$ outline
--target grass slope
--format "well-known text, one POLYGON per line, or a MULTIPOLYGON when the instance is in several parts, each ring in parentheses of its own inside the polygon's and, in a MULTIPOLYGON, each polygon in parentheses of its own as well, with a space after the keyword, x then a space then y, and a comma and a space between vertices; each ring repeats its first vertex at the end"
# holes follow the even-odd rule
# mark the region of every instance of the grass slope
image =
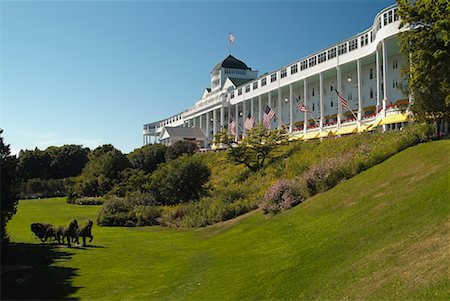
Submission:
MULTIPOLYGON (((65 268, 72 272, 60 275, 71 288, 57 286, 52 289, 39 289, 36 277, 17 286, 24 288, 17 293, 22 297, 45 298, 60 297, 113 300, 134 299, 190 300, 283 299, 415 299, 450 300, 449 270, 450 262, 449 236, 450 232, 449 214, 450 210, 450 141, 437 141, 412 147, 324 193, 315 196, 295 208, 270 218, 264 217, 260 211, 254 211, 237 219, 202 229, 188 230, 154 227, 130 228, 94 227, 94 248, 74 248, 54 247, 52 251, 67 255, 56 257, 51 265, 54 274, 65 268)), ((31 243, 29 225, 36 221, 67 223, 73 216, 82 221, 87 218, 94 218, 99 207, 70 205, 62 199, 20 201, 17 213, 7 227, 13 242, 31 243)))

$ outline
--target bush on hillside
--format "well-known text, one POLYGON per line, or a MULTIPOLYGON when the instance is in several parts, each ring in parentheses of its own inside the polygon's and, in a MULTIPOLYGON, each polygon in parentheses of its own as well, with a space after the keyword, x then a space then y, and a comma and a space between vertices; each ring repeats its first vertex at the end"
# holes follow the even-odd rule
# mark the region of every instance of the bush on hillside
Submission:
POLYGON ((154 195, 157 202, 164 205, 171 205, 197 199, 204 191, 204 185, 209 179, 211 172, 207 165, 197 156, 187 156, 185 155, 160 166, 152 175, 149 190, 154 195))
POLYGON ((173 160, 184 155, 186 155, 190 156, 197 152, 199 148, 196 142, 187 140, 179 140, 181 141, 177 141, 170 146, 168 148, 166 152, 166 160, 173 160))
POLYGON ((290 180, 280 180, 269 189, 266 193, 262 201, 259 206, 265 214, 270 213, 274 214, 279 212, 285 210, 289 209, 303 201, 304 199, 298 191, 298 187, 294 181, 290 180))
POLYGON ((68 199, 67 202, 72 204, 83 205, 102 205, 104 202, 104 198, 98 197, 83 197, 79 198, 73 199, 68 199))
POLYGON ((161 144, 149 144, 137 149, 136 149, 127 156, 131 164, 134 169, 140 169, 147 173, 151 173, 157 169, 158 165, 166 161, 166 157, 167 147, 161 144))
POLYGON ((67 187, 69 180, 63 179, 49 179, 33 178, 21 183, 19 190, 19 198, 24 199, 46 198, 51 197, 58 197, 65 196, 67 187))
POLYGON ((136 194, 125 197, 109 196, 104 202, 98 214, 97 221, 99 225, 110 226, 135 226, 159 224, 158 223, 157 219, 160 215, 161 208, 156 207, 156 202, 154 198, 151 194, 136 194))

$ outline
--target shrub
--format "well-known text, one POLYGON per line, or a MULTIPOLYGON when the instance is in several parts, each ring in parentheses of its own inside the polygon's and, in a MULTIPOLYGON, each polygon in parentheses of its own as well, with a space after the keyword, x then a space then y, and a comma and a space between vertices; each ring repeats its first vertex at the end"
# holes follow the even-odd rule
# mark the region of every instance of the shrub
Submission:
POLYGON ((150 221, 144 223, 145 215, 143 214, 137 217, 138 208, 151 207, 156 205, 154 198, 151 194, 136 194, 125 197, 109 196, 104 202, 98 214, 97 220, 99 225, 116 226, 128 226, 135 225, 138 220, 140 224, 152 224, 153 215, 146 213, 150 221))
POLYGON ((186 155, 190 156, 197 152, 199 149, 198 145, 195 142, 187 140, 179 140, 181 141, 177 141, 170 146, 168 148, 166 152, 166 160, 173 160, 184 155, 186 155))
POLYGON ((151 180, 150 189, 159 203, 166 205, 171 205, 196 199, 203 193, 203 186, 209 179, 210 175, 210 171, 207 165, 201 161, 200 156, 187 156, 185 155, 160 166, 152 175, 151 180))
POLYGON ((68 199, 67 202, 72 204, 83 205, 101 205, 104 203, 104 199, 99 197, 83 197, 79 198, 73 199, 68 199))
POLYGON ((283 210, 287 210, 303 201, 303 199, 299 193, 294 181, 280 180, 270 188, 265 195, 262 201, 259 206, 263 211, 265 213, 277 213, 283 210))
POLYGON ((151 173, 157 169, 158 165, 165 162, 166 160, 165 158, 167 150, 167 147, 161 144, 149 144, 137 149, 136 149, 127 156, 133 168, 142 170, 146 173, 151 173))
POLYGON ((48 179, 34 178, 26 181, 21 184, 19 188, 20 190, 19 197, 23 199, 45 198, 50 197, 58 197, 66 195, 66 189, 67 183, 66 179, 48 179))

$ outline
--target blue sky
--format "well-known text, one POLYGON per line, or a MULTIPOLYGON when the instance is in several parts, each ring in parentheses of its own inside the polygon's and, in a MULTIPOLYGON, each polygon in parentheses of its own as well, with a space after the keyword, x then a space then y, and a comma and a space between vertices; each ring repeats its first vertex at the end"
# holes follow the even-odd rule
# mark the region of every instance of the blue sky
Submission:
POLYGON ((51 145, 82 144, 90 148, 109 143, 126 153, 142 145, 142 125, 183 111, 200 98, 204 88, 209 87, 210 73, 215 64, 226 57, 229 51, 228 33, 232 32, 236 39, 232 49, 232 54, 263 74, 351 36, 371 26, 375 14, 395 1, 330 1, 59 1, 0 1, 0 86, 1 116, 0 127, 4 129, 5 142, 10 144, 14 152, 24 149, 45 148, 51 145))

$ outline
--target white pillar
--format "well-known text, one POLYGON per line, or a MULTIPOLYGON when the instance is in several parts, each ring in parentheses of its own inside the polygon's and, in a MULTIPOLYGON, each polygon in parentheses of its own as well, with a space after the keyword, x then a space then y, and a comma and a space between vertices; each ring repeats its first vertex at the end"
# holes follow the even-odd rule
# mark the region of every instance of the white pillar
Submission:
POLYGON ((294 126, 294 122, 293 101, 293 93, 292 84, 289 84, 289 133, 292 133, 293 131, 294 126))
POLYGON ((209 132, 209 125, 211 122, 209 115, 209 112, 206 112, 205 129, 206 127, 206 139, 207 139, 211 138, 208 136, 210 135, 209 132))
POLYGON ((380 107, 380 90, 381 92, 380 85, 380 65, 379 50, 377 45, 376 52, 376 113, 377 113, 380 107))
POLYGON ((217 125, 216 127, 217 121, 217 116, 216 109, 214 109, 213 112, 213 137, 214 135, 214 138, 217 133, 217 125))
MULTIPOLYGON (((272 104, 271 93, 269 90, 268 95, 268 105, 273 111, 272 104)), ((273 118, 269 124, 269 129, 273 128, 272 127, 273 118)))
POLYGON ((239 118, 238 103, 236 103, 235 106, 235 116, 234 120, 236 124, 236 129, 235 133, 236 131, 235 141, 238 141, 239 140, 238 135, 239 137, 239 118))
POLYGON ((228 128, 228 134, 231 135, 231 129, 229 125, 230 124, 231 112, 231 104, 229 104, 228 107, 228 118, 227 122, 228 128))
POLYGON ((254 100, 252 97, 250 100, 250 111, 251 111, 250 113, 253 118, 255 118, 254 113, 254 100))
POLYGON ((193 126, 195 129, 196 125, 196 117, 193 117, 193 126))
MULTIPOLYGON (((308 92, 307 85, 307 80, 305 77, 304 82, 304 104, 306 108, 308 108, 307 105, 308 92)), ((303 132, 304 130, 304 135, 306 135, 307 127, 308 126, 307 121, 307 112, 304 112, 304 127, 303 132)))
POLYGON ((243 136, 245 136, 246 132, 246 128, 244 127, 244 123, 247 117, 246 106, 246 100, 244 99, 242 103, 243 107, 242 114, 242 122, 243 136))
POLYGON ((357 123, 358 127, 358 131, 360 130, 362 117, 363 116, 362 109, 362 99, 361 80, 361 64, 360 59, 357 59, 357 81, 358 105, 358 113, 357 115, 358 119, 357 123))
POLYGON ((224 120, 224 105, 222 102, 222 106, 220 108, 220 132, 221 132, 225 129, 224 125, 225 127, 224 120))
POLYGON ((388 95, 387 96, 388 87, 387 83, 388 78, 387 69, 388 62, 387 57, 387 48, 386 41, 384 40, 382 41, 383 61, 383 96, 382 105, 383 111, 382 115, 384 119, 386 116, 386 106, 388 95))
POLYGON ((283 124, 282 113, 282 103, 281 90, 278 86, 277 93, 278 91, 278 114, 277 118, 278 124, 278 129, 281 129, 283 124))
MULTIPOLYGON (((343 96, 342 83, 341 74, 341 70, 339 66, 337 66, 337 89, 343 96)), ((342 120, 343 110, 341 102, 338 97, 337 101, 338 107, 338 112, 337 119, 338 129, 340 128, 341 120, 342 120)))
POLYGON ((319 96, 320 118, 319 124, 320 126, 320 131, 322 131, 323 125, 324 115, 323 96, 323 89, 324 91, 323 82, 323 74, 321 71, 319 74, 319 96))
POLYGON ((202 119, 203 115, 200 115, 199 118, 199 126, 202 131, 203 131, 203 124, 202 119))
POLYGON ((258 122, 261 123, 262 121, 262 97, 260 94, 258 97, 258 122))

